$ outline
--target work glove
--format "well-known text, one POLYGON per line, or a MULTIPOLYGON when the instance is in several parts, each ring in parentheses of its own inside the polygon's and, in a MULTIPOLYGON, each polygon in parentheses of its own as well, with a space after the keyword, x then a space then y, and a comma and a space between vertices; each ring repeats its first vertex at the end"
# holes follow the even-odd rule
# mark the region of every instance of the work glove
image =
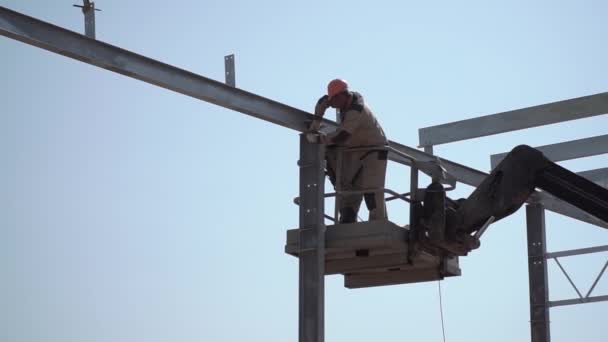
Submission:
POLYGON ((321 117, 317 116, 315 116, 315 117, 311 123, 310 124, 308 129, 309 131, 313 131, 315 132, 319 130, 321 125, 321 117))
POLYGON ((317 102, 314 113, 317 116, 322 117, 329 106, 329 99, 328 95, 323 95, 317 102))
POLYGON ((327 144, 328 143, 328 139, 325 133, 321 132, 309 132, 311 133, 306 133, 306 138, 308 142, 313 143, 327 144))

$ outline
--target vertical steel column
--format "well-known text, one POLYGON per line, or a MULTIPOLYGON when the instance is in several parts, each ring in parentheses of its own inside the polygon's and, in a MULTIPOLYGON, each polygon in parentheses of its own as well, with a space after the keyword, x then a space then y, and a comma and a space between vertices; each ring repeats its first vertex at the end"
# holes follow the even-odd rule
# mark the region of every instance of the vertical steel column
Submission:
POLYGON ((325 149, 323 144, 314 144, 307 141, 305 134, 300 134, 300 159, 298 163, 300 170, 300 186, 299 195, 300 199, 299 212, 299 239, 300 243, 299 254, 299 342, 324 342, 324 309, 325 237, 324 214, 324 177, 325 149))
POLYGON ((531 342, 550 342, 549 296, 546 255, 545 222, 545 217, 544 208, 539 204, 526 205, 527 238, 528 244, 529 289, 530 295, 530 315, 531 337, 531 342))

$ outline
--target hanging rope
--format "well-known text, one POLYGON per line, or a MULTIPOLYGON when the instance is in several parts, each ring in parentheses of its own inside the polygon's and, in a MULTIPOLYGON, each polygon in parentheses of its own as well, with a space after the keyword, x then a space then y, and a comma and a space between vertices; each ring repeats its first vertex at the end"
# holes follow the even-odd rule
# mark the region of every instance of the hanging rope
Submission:
POLYGON ((443 318, 442 299, 441 282, 439 279, 438 284, 439 300, 441 323, 443 339, 443 342, 447 341, 446 340, 445 335, 444 318, 443 318))

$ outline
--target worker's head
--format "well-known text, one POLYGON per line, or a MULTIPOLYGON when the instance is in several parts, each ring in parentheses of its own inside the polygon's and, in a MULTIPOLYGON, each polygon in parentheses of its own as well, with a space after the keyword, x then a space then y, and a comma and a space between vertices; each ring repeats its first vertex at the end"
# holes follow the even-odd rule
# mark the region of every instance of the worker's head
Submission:
POLYGON ((351 95, 346 81, 341 79, 335 79, 330 81, 328 85, 328 103, 331 107, 336 108, 342 109, 346 107, 350 101, 351 95))

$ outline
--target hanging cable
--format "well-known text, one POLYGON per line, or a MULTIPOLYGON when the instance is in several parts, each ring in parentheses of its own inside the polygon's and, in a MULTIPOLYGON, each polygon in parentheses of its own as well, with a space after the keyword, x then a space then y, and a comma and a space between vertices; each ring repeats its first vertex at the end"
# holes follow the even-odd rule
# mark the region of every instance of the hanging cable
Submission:
POLYGON ((440 310, 441 324, 442 329, 443 341, 444 342, 446 341, 445 334, 444 319, 443 317, 442 300, 441 281, 439 280, 438 280, 438 286, 440 310))

